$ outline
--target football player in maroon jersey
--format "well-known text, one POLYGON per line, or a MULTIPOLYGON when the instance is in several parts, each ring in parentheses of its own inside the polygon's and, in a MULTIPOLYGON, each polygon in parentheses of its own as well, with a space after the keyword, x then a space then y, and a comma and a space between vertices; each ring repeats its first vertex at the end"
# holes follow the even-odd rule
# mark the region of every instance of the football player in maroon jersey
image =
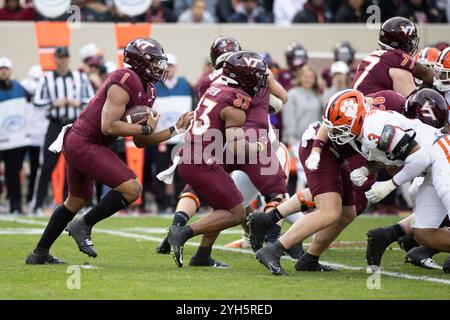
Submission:
MULTIPOLYGON (((254 106, 247 116, 247 120, 244 127, 244 131, 263 131, 268 135, 269 128, 268 115, 270 107, 274 109, 279 108, 287 100, 287 95, 285 91, 268 70, 269 74, 268 79, 268 87, 263 89, 252 101, 254 106), (274 105, 276 100, 278 101, 278 106, 274 105)), ((261 175, 261 171, 266 165, 259 162, 254 164, 243 164, 232 167, 228 166, 229 171, 236 170, 240 170, 246 173, 254 185, 266 199, 267 203, 274 205, 281 201, 282 196, 286 191, 286 176, 280 165, 276 174, 268 176, 261 175)), ((209 77, 205 78, 199 87, 199 95, 203 95, 206 89, 212 84, 218 83, 222 82, 222 66, 226 57, 234 51, 239 50, 240 46, 235 39, 228 37, 219 37, 213 41, 211 48, 211 61, 216 64, 216 69, 209 77)), ((187 187, 180 196, 175 215, 172 224, 184 226, 197 211, 201 203, 195 191, 187 187)), ((211 266, 223 268, 227 265, 223 263, 212 259, 210 255, 212 246, 219 233, 204 235, 196 255, 195 254, 188 265, 195 266, 211 266)), ((157 248, 156 253, 167 254, 171 251, 166 237, 157 248)), ((280 226, 275 226, 271 232, 272 237, 274 242, 279 234, 280 226)), ((291 250, 290 254, 298 256, 301 249, 301 245, 291 250)), ((244 231, 248 227, 243 223, 244 231)), ((239 189, 241 186, 238 181, 237 183, 239 189)), ((232 179, 237 179, 234 175, 232 179)))
MULTIPOLYGON (((363 212, 367 204, 367 200, 364 194, 367 188, 354 186, 349 177, 351 169, 349 159, 356 159, 360 166, 367 162, 351 147, 343 145, 338 145, 327 139, 327 131, 318 122, 305 132, 302 144, 299 149, 300 159, 304 166, 309 188, 292 197, 267 214, 263 213, 254 213, 249 216, 250 238, 254 250, 258 250, 262 244, 262 240, 267 229, 279 220, 300 210, 304 211, 314 206, 314 203, 319 203, 318 210, 307 215, 298 221, 274 244, 266 244, 261 250, 257 251, 257 258, 263 264, 274 274, 285 274, 279 263, 279 252, 284 251, 304 239, 303 236, 317 232, 313 242, 305 254, 299 258, 295 268, 299 271, 330 271, 334 269, 319 263, 319 257, 342 231, 355 217, 363 212), (313 169, 308 169, 308 162, 315 151, 320 153, 320 165, 313 169)), ((356 91, 360 99, 364 99, 364 103, 371 108, 394 110, 401 111, 405 101, 404 97, 393 91, 384 90, 365 97, 356 91)), ((355 95, 355 90, 344 90, 350 96, 355 95)))
POLYGON ((186 142, 181 151, 182 160, 177 169, 180 175, 192 188, 201 200, 209 204, 214 209, 208 215, 193 223, 185 226, 173 225, 169 227, 168 239, 175 261, 179 267, 183 267, 183 246, 186 241, 196 235, 203 234, 214 234, 230 227, 240 224, 245 218, 245 209, 242 203, 243 198, 227 171, 222 157, 225 151, 223 147, 225 142, 226 149, 236 155, 256 155, 267 147, 267 139, 263 137, 257 141, 253 142, 245 140, 244 126, 248 114, 254 106, 252 101, 261 91, 266 89, 268 76, 266 64, 257 53, 249 51, 239 51, 229 55, 226 59, 223 66, 223 83, 213 83, 206 91, 200 100, 195 113, 195 117, 186 137, 186 142))
POLYGON ((380 49, 374 51, 364 58, 359 64, 352 86, 365 94, 368 94, 383 90, 395 90, 405 97, 408 97, 416 88, 414 77, 424 81, 427 85, 432 85, 434 73, 430 69, 420 63, 416 63, 413 58, 418 48, 419 38, 415 24, 406 18, 398 17, 393 17, 382 24, 379 34, 379 38, 378 42, 380 49))
POLYGON ((144 125, 128 123, 120 120, 126 110, 137 105, 152 106, 156 97, 153 83, 164 80, 167 73, 167 58, 161 45, 155 39, 141 38, 128 43, 124 50, 124 63, 126 67, 111 73, 85 109, 71 127, 65 127, 54 144, 57 152, 62 150, 66 160, 66 171, 69 193, 64 203, 56 208, 36 247, 26 259, 26 264, 58 264, 63 262, 49 254, 50 247, 65 228, 73 238, 81 251, 92 257, 97 257, 91 237, 91 230, 95 224, 127 206, 140 197, 142 188, 133 171, 113 152, 107 146, 118 137, 133 136, 136 146, 141 147, 170 139, 172 135, 180 129, 188 126, 193 114, 187 113, 183 115, 175 126, 153 134, 160 115, 153 117, 153 113, 148 112, 148 121, 144 125), (94 180, 112 188, 88 213, 78 219, 71 221, 74 217, 92 197, 94 180))

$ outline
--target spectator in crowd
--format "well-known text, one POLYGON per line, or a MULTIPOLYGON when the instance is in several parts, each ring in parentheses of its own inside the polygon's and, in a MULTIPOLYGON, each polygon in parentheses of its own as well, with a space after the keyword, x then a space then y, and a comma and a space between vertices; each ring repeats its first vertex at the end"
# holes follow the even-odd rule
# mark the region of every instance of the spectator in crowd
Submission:
POLYGON ((331 96, 339 91, 341 91, 350 87, 350 79, 348 78, 348 74, 350 70, 348 66, 345 62, 341 61, 337 61, 332 64, 330 68, 331 82, 331 86, 324 92, 322 101, 327 101, 331 96))
POLYGON ((221 23, 225 23, 228 22, 229 17, 235 13, 235 5, 236 1, 234 0, 219 0, 217 4, 216 11, 217 21, 221 23))
POLYGON ((5 0, 5 4, 3 8, 1 9, 0 10, 0 20, 34 20, 35 16, 35 12, 33 8, 29 7, 30 8, 22 8, 20 5, 20 1, 18 0, 5 0))
POLYGON ((303 10, 299 11, 293 18, 293 23, 328 23, 333 22, 333 18, 331 10, 325 2, 324 4, 324 0, 308 0, 308 2, 304 4, 303 10))
POLYGON ((99 89, 103 82, 107 77, 107 71, 104 62, 103 54, 100 50, 95 43, 91 43, 82 47, 79 52, 80 57, 82 61, 82 66, 80 69, 80 71, 85 73, 88 77, 93 87, 95 92, 99 89))
POLYGON ((398 9, 397 14, 399 16, 404 17, 416 23, 435 23, 442 22, 443 20, 437 8, 432 5, 427 1, 423 0, 407 0, 403 6, 398 9))
POLYGON ((335 18, 335 22, 342 23, 365 23, 370 15, 367 12, 367 4, 365 0, 345 0, 336 14, 335 18))
POLYGON ((308 54, 306 49, 299 43, 294 42, 290 43, 285 51, 285 55, 287 68, 286 70, 281 70, 278 74, 277 80, 287 91, 293 86, 292 82, 295 77, 296 72, 305 64, 308 62, 308 54))
POLYGON ((385 21, 397 15, 398 8, 401 7, 406 0, 372 0, 372 5, 376 5, 380 8, 381 14, 381 21, 385 21))
MULTIPOLYGON (((319 90, 318 76, 314 69, 309 65, 305 64, 298 71, 294 80, 294 87, 288 91, 288 101, 285 105, 282 112, 283 130, 283 137, 282 141, 293 150, 298 150, 299 145, 303 134, 310 124, 321 119, 322 105, 322 101, 319 90)), ((304 174, 303 168, 298 159, 298 152, 293 153, 297 158, 297 189, 305 187, 306 182, 306 178, 304 174)))
MULTIPOLYGON (((158 94, 158 98, 152 108, 160 114, 160 118, 157 126, 155 130, 156 132, 175 125, 180 116, 184 113, 192 110, 194 102, 192 89, 186 78, 176 75, 176 58, 173 54, 167 53, 168 63, 168 71, 167 78, 164 83, 158 83, 154 86, 158 94)), ((175 205, 177 195, 182 191, 184 184, 178 174, 176 174, 174 180, 175 191, 172 185, 167 185, 159 180, 155 180, 155 186, 154 190, 157 203, 160 212, 173 212, 172 206, 175 205)), ((183 135, 178 135, 169 140, 154 147, 156 155, 154 159, 156 172, 153 174, 153 178, 158 173, 168 168, 172 162, 171 156, 173 148, 184 140, 183 135)))
POLYGON ((9 211, 12 213, 23 213, 22 208, 21 190, 20 173, 22 166, 24 147, 30 144, 28 128, 28 112, 26 98, 26 92, 17 80, 11 79, 12 69, 12 62, 9 58, 1 57, 0 60, 0 124, 0 154, 5 166, 5 178, 10 207, 9 211))
POLYGON ((206 9, 206 4, 205 0, 193 0, 191 8, 186 10, 179 16, 178 21, 180 23, 214 23, 215 21, 213 17, 206 9))
POLYGON ((109 20, 110 16, 109 11, 109 7, 96 2, 89 3, 85 0, 73 0, 71 4, 80 8, 81 21, 90 22, 105 22, 109 20))
POLYGON ((63 126, 73 122, 94 95, 94 90, 86 74, 81 73, 77 70, 69 70, 69 51, 67 47, 56 47, 54 55, 56 70, 50 72, 46 72, 41 78, 34 97, 34 103, 37 108, 46 108, 49 121, 49 125, 45 136, 41 159, 42 159, 36 180, 38 184, 33 199, 33 207, 35 212, 39 213, 43 206, 52 172, 56 165, 60 155, 51 152, 47 149, 57 137, 63 126))
POLYGON ((26 91, 28 95, 27 100, 29 116, 28 121, 30 140, 30 144, 25 149, 25 156, 28 157, 30 169, 28 180, 28 186, 26 199, 28 204, 32 201, 37 173, 39 166, 39 157, 41 149, 44 143, 45 134, 47 130, 48 122, 46 115, 46 111, 41 108, 36 108, 33 103, 33 98, 37 88, 40 79, 42 75, 42 68, 38 65, 34 65, 29 69, 27 77, 21 83, 22 86, 26 91))
POLYGON ((152 0, 152 2, 147 12, 147 14, 146 21, 152 23, 172 23, 177 21, 176 15, 175 15, 173 11, 167 4, 167 2, 164 2, 164 3, 160 0, 152 0))
POLYGON ((228 22, 235 23, 268 23, 272 22, 270 16, 264 12, 262 8, 258 6, 257 0, 242 0, 236 8, 236 12, 228 18, 228 22))
POLYGON ((296 13, 302 10, 306 0, 275 0, 273 5, 274 23, 280 25, 290 25, 296 13))
MULTIPOLYGON (((357 66, 355 66, 355 51, 351 44, 347 41, 341 41, 343 42, 338 42, 333 50, 334 62, 341 61, 348 65, 349 69, 348 78, 352 81, 356 73, 357 66)), ((332 85, 332 77, 329 66, 322 71, 322 77, 325 81, 328 88, 332 85)))
MULTIPOLYGON (((173 7, 175 15, 179 17, 182 13, 189 9, 193 4, 194 0, 173 0, 173 7)), ((205 0, 206 8, 206 9, 209 13, 214 19, 214 21, 216 16, 217 6, 222 2, 226 2, 228 1, 220 0, 205 0)))

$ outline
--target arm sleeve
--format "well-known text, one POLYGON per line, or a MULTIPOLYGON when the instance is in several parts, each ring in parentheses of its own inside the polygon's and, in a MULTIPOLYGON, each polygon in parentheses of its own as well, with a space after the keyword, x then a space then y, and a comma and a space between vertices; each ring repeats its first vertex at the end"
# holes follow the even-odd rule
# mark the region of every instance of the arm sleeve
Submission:
POLYGON ((430 165, 431 161, 428 155, 424 149, 420 147, 420 149, 406 157, 404 166, 401 171, 398 172, 393 178, 394 183, 399 186, 409 181, 422 174, 427 168, 430 165))

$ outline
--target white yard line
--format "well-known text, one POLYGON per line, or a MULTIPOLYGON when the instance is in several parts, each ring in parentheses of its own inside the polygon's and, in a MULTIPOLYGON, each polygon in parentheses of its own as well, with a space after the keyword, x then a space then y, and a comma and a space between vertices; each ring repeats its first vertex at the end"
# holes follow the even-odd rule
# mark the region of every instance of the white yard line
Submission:
MULTIPOLYGON (((428 276, 419 276, 396 272, 393 272, 381 270, 382 275, 404 279, 421 281, 439 283, 447 285, 450 285, 450 279, 437 278, 428 276)), ((163 240, 162 238, 120 231, 97 228, 96 227, 95 232, 128 238, 148 241, 159 242, 163 240)), ((0 220, 33 225, 46 225, 47 222, 33 220, 13 217, 4 217, 0 216, 0 220)), ((255 255, 253 251, 244 249, 232 248, 221 246, 214 246, 213 248, 217 250, 255 255)), ((322 263, 341 269, 359 271, 363 271, 364 267, 358 267, 342 264, 322 261, 322 263)), ((185 244, 188 245, 197 247, 200 243, 191 241, 185 244)), ((289 260, 295 260, 289 257, 282 257, 289 260)))

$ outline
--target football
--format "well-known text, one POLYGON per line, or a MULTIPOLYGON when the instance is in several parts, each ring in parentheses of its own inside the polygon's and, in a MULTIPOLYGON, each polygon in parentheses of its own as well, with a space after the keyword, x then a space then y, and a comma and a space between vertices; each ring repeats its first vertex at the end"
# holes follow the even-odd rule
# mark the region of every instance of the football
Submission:
POLYGON ((147 111, 151 111, 153 113, 153 117, 157 115, 156 111, 154 111, 150 108, 144 105, 138 105, 130 108, 126 110, 121 120, 128 123, 133 124, 145 124, 147 121, 147 111))

